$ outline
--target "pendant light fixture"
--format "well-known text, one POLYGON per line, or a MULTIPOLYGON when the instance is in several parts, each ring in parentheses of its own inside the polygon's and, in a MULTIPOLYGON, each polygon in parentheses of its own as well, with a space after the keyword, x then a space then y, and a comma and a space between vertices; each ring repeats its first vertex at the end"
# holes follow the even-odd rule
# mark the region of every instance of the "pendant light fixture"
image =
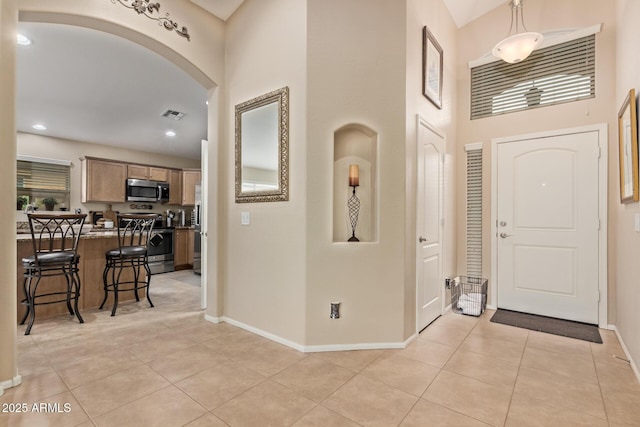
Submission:
POLYGON ((525 26, 523 16, 523 0, 510 0, 509 5, 511 8, 511 23, 508 35, 505 39, 496 44, 492 51, 494 56, 508 63, 517 63, 525 59, 542 43, 543 39, 542 34, 535 32, 528 32, 525 26), (524 32, 519 32, 520 22, 524 32), (512 36, 512 31, 514 27, 515 20, 515 32, 512 36))

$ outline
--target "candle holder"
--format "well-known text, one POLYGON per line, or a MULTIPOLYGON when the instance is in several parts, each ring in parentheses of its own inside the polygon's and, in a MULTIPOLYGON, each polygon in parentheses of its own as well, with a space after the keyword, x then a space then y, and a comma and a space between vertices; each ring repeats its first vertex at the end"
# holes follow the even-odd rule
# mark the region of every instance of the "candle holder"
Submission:
POLYGON ((347 240, 350 242, 359 242, 359 239, 355 235, 355 230, 357 226, 358 219, 360 207, 360 201, 356 194, 356 187, 359 186, 359 165, 349 165, 349 186, 353 188, 353 192, 347 203, 348 207, 349 216, 352 232, 352 236, 347 240))

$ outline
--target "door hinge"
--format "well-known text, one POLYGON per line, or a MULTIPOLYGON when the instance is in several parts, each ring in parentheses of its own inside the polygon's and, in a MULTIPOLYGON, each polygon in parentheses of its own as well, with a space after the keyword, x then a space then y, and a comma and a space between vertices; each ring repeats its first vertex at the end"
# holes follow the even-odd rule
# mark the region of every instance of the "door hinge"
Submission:
POLYGON ((442 217, 440 221, 441 223, 441 227, 444 227, 445 225, 445 219, 443 218, 442 217))
POLYGON ((601 158, 601 148, 599 145, 597 148, 597 154, 596 152, 597 158, 601 158))
POLYGON ((600 218, 598 218, 597 223, 597 230, 600 230, 601 228, 601 222, 600 218))
POLYGON ((599 289, 598 291, 598 302, 602 301, 601 300, 601 294, 599 289))
POLYGON ((445 154, 443 154, 445 153, 441 154, 441 161, 444 165, 445 161, 445 154))

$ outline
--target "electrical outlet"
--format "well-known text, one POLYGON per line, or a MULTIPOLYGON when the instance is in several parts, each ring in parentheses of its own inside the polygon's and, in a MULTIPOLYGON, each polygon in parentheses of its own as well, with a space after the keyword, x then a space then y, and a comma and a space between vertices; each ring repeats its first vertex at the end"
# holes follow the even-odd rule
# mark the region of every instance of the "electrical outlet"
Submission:
POLYGON ((339 319, 340 317, 340 307, 341 303, 339 302, 331 302, 330 305, 330 318, 333 319, 339 319))

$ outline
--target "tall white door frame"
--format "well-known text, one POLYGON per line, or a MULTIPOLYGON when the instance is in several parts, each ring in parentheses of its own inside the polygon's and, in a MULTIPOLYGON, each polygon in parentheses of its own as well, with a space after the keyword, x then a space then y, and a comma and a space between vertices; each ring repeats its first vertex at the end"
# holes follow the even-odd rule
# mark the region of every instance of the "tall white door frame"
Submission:
POLYGON ((203 208, 205 214, 200 217, 201 243, 201 309, 207 309, 207 288, 208 284, 207 275, 208 270, 207 265, 208 241, 207 237, 208 231, 208 222, 206 218, 208 207, 208 183, 209 145, 207 140, 201 140, 201 205, 203 208))
MULTIPOLYGON (((444 275, 443 271, 444 239, 444 160, 446 146, 446 135, 417 114, 416 125, 416 234, 415 238, 416 246, 416 334, 444 312, 445 308, 444 275), (426 205, 425 200, 428 196, 437 198, 437 218, 431 217, 424 221, 421 216, 427 217, 426 206, 419 206, 421 201, 426 205), (438 153, 437 160, 431 163, 432 169, 427 171, 424 149, 421 149, 421 144, 430 145, 438 153), (428 190, 420 181, 428 171, 431 175, 435 172, 437 177, 428 190), (426 132, 431 133, 431 140, 428 135, 421 136, 426 132), (438 141, 432 143, 434 136, 438 141)), ((433 159, 432 154, 429 158, 433 159)))
POLYGON ((498 159, 498 144, 541 138, 589 132, 596 132, 598 136, 598 144, 600 148, 600 156, 598 164, 598 211, 600 222, 600 226, 598 238, 598 286, 600 297, 598 304, 598 324, 600 328, 608 328, 608 318, 607 303, 608 299, 607 284, 607 238, 608 234, 607 225, 608 179, 608 143, 607 124, 598 124, 588 126, 529 134, 492 139, 492 164, 491 171, 492 175, 491 196, 492 203, 491 210, 491 277, 489 306, 496 309, 498 302, 498 286, 497 282, 498 264, 497 256, 498 252, 498 202, 497 198, 498 186, 497 179, 498 159))

